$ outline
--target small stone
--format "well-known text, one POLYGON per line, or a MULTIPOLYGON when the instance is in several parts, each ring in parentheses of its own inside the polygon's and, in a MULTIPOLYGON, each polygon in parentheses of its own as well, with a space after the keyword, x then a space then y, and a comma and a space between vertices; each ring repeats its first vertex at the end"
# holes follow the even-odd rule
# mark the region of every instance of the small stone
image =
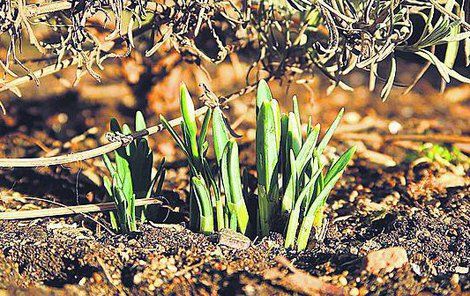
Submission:
POLYGON ((411 263, 411 267, 414 272, 419 276, 422 276, 421 270, 420 266, 414 263, 411 263))
POLYGON ((366 257, 365 262, 365 269, 369 272, 373 274, 379 274, 382 270, 386 272, 390 272, 395 269, 399 268, 408 263, 408 259, 405 248, 400 247, 392 247, 370 252, 366 257))
POLYGON ((363 286, 363 288, 362 286, 359 290, 359 294, 362 295, 367 295, 369 291, 368 290, 367 288, 363 286))
POLYGON ((128 241, 128 245, 131 246, 135 246, 139 245, 139 242, 137 240, 133 239, 132 239, 128 241))
POLYGON ((95 272, 94 272, 92 276, 93 279, 95 283, 99 284, 102 283, 103 279, 101 275, 99 273, 95 272))
POLYGON ((348 283, 346 278, 343 276, 341 276, 338 280, 339 283, 343 286, 347 286, 348 283))
POLYGON ((157 288, 163 285, 163 280, 159 278, 158 278, 154 281, 153 285, 157 288))
POLYGON ((388 128, 391 134, 396 134, 402 129, 402 125, 399 122, 395 121, 391 121, 388 126, 388 128))
POLYGON ((358 296, 359 294, 359 289, 355 287, 351 289, 349 293, 350 296, 358 296))
POLYGON ((465 186, 467 182, 466 178, 462 176, 457 175, 453 173, 446 173, 437 178, 436 183, 440 186, 445 188, 465 186))
POLYGON ((256 295, 256 289, 251 285, 246 285, 243 289, 247 296, 248 295, 256 295))
POLYGON ((142 273, 138 273, 134 276, 133 281, 133 282, 135 285, 139 285, 142 281, 142 273))
POLYGON ((453 274, 450 279, 450 283, 451 283, 453 287, 457 287, 459 283, 459 275, 457 274, 453 274))
POLYGON ((244 250, 249 248, 251 244, 251 240, 247 237, 242 234, 235 231, 231 229, 223 229, 219 232, 218 243, 218 244, 240 250, 244 250))
POLYGON ((355 202, 354 201, 358 196, 359 195, 358 191, 354 190, 355 191, 352 191, 349 197, 349 201, 351 202, 355 202))
POLYGON ((455 272, 461 274, 467 274, 469 272, 469 268, 468 267, 458 266, 456 267, 455 268, 455 272))
POLYGON ((168 271, 171 271, 169 272, 173 273, 177 272, 178 269, 177 268, 175 265, 170 265, 167 267, 168 271))
POLYGON ((350 252, 351 254, 356 255, 359 253, 359 249, 356 247, 352 246, 351 248, 350 246, 350 252))

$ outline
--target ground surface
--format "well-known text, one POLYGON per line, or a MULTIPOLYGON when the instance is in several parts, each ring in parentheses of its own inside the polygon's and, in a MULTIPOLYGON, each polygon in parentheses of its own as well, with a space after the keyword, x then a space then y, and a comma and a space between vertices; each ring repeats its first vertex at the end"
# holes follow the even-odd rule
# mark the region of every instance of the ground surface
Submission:
MULTIPOLYGON (((448 167, 432 161, 405 162, 409 154, 419 146, 419 142, 387 140, 383 137, 397 134, 439 134, 468 135, 470 131, 470 89, 466 87, 452 88, 443 95, 436 94, 425 84, 422 90, 425 94, 396 95, 384 104, 361 88, 352 94, 338 91, 329 96, 314 93, 312 97, 302 88, 291 88, 286 96, 285 87, 273 85, 277 97, 287 97, 296 92, 302 100, 304 114, 313 114, 314 120, 325 124, 331 121, 341 106, 347 107, 344 123, 337 135, 338 150, 353 144, 359 147, 358 156, 351 165, 329 199, 328 217, 330 222, 324 240, 319 242, 312 239, 308 250, 300 253, 282 248, 282 237, 275 233, 266 238, 254 240, 248 249, 220 244, 218 237, 192 233, 181 225, 187 222, 185 202, 187 183, 187 172, 176 149, 165 134, 156 135, 151 142, 160 154, 166 155, 169 161, 169 172, 165 188, 166 208, 156 209, 156 221, 139 226, 140 232, 130 236, 112 235, 106 229, 107 217, 103 214, 93 216, 101 225, 83 216, 0 222, 0 295, 58 295, 161 294, 244 295, 305 294, 395 295, 434 294, 460 294, 470 289, 468 277, 470 227, 469 223, 470 189, 467 167, 461 165, 448 167), (366 261, 369 252, 395 246, 404 247, 408 263, 390 272, 371 273, 366 261)), ((36 101, 11 101, 7 103, 8 115, 0 118, 0 157, 49 156, 87 149, 101 143, 107 120, 111 114, 128 119, 131 113, 123 102, 114 103, 82 99, 82 92, 36 101)), ((21 210, 52 207, 48 202, 33 200, 28 197, 37 197, 70 205, 103 201, 103 191, 99 184, 102 165, 100 159, 50 168, 0 170, 0 211, 21 210)), ((249 95, 230 107, 230 118, 236 130, 242 135, 242 164, 253 170, 253 96, 249 95)), ((150 105, 152 111, 165 113, 168 118, 176 117, 175 104, 150 105)), ((468 153, 468 146, 458 144, 461 150, 468 153)), ((287 98, 283 106, 291 106, 287 98)), ((151 117, 150 125, 157 120, 151 117)))

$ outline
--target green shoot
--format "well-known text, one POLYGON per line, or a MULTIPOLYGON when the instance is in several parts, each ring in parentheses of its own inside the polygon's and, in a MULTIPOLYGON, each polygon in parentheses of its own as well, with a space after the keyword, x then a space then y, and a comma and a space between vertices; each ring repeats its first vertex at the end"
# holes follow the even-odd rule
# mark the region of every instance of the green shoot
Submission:
POLYGON ((199 135, 194 110, 194 105, 185 86, 181 85, 180 100, 183 121, 181 138, 162 116, 162 122, 173 137, 177 145, 187 156, 191 174, 190 191, 190 219, 196 230, 205 233, 228 228, 244 233, 251 229, 257 228, 258 235, 263 236, 274 230, 285 229, 285 247, 297 247, 298 251, 305 249, 312 230, 318 233, 323 224, 327 198, 353 156, 355 148, 350 148, 327 168, 322 162, 321 156, 338 126, 344 111, 341 110, 320 141, 320 125, 312 126, 311 119, 307 127, 307 135, 303 139, 302 124, 297 99, 293 97, 293 111, 286 114, 281 114, 278 101, 274 99, 266 82, 261 80, 258 87, 256 102, 256 148, 257 194, 258 204, 256 220, 250 219, 246 205, 238 155, 238 146, 235 140, 231 138, 222 110, 217 106, 209 110, 204 119, 199 135), (206 138, 210 119, 212 122, 212 133, 215 164, 210 166, 206 156, 208 146, 206 138))
MULTIPOLYGON (((146 206, 139 209, 135 209, 135 198, 149 198, 156 184, 156 189, 157 195, 161 190, 165 174, 164 166, 164 159, 159 166, 156 174, 152 178, 153 159, 153 155, 150 149, 146 138, 139 138, 131 141, 126 147, 122 147, 116 150, 114 154, 114 164, 108 155, 103 155, 103 161, 110 174, 111 178, 104 176, 103 181, 108 194, 112 198, 116 205, 116 211, 111 213, 111 224, 116 231, 123 233, 128 233, 137 230, 137 216, 142 222, 147 219, 146 214, 146 206)), ((110 128, 113 133, 121 133, 124 135, 130 135, 132 131, 129 126, 125 124, 121 127, 116 119, 112 119, 110 123, 110 128)), ((146 128, 145 120, 142 113, 138 111, 135 117, 135 131, 140 131, 146 128)))

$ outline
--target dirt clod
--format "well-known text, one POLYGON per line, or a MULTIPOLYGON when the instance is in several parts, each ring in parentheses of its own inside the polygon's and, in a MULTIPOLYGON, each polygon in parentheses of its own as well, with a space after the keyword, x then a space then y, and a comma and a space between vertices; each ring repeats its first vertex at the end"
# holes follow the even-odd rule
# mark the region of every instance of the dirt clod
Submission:
POLYGON ((366 257, 365 262, 365 269, 369 272, 373 274, 380 274, 381 271, 387 272, 391 272, 395 269, 399 268, 408 263, 408 259, 405 248, 399 247, 391 247, 388 248, 370 252, 366 257))

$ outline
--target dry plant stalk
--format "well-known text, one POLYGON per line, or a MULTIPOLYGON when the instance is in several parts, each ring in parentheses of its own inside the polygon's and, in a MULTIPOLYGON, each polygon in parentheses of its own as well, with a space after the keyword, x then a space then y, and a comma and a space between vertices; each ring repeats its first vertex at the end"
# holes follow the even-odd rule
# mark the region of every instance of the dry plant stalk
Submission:
MULTIPOLYGON (((92 213, 96 212, 111 211, 116 209, 115 202, 105 202, 107 203, 91 204, 87 205, 71 206, 67 206, 56 208, 52 208, 36 210, 18 211, 0 212, 0 220, 11 220, 34 219, 48 217, 92 213)), ((143 206, 155 204, 161 204, 162 202, 155 198, 147 198, 145 199, 140 199, 136 200, 136 206, 143 206)))

